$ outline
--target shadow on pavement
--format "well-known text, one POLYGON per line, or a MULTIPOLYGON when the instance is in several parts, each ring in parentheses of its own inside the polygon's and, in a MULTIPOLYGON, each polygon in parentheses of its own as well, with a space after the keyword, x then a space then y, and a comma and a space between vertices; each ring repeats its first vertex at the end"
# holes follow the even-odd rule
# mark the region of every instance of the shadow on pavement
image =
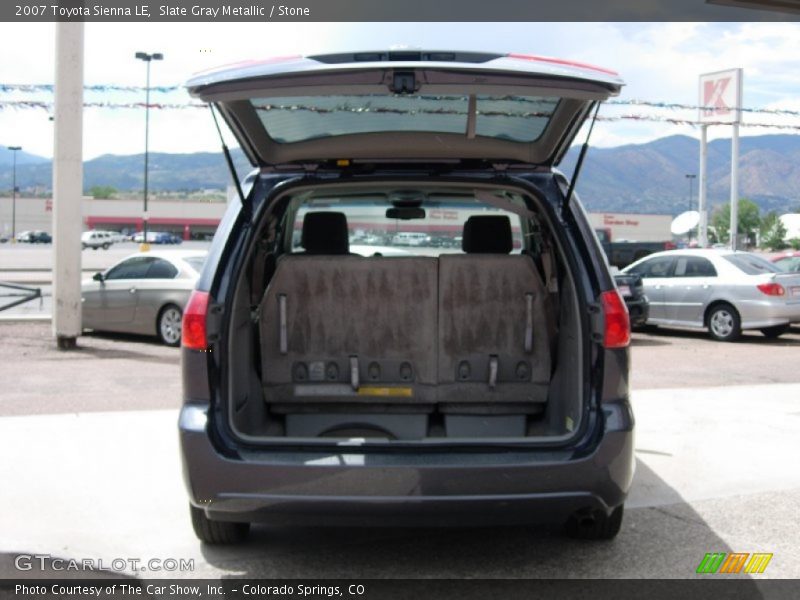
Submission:
MULTIPOLYGON (((239 547, 202 546, 203 557, 213 566, 236 573, 234 577, 430 578, 696 578, 696 569, 707 552, 731 552, 730 548, 680 496, 642 462, 638 461, 636 478, 621 532, 614 541, 588 542, 571 540, 562 535, 558 523, 547 527, 522 527, 437 529, 418 528, 354 529, 349 528, 289 529, 254 526, 249 543, 239 547)), ((752 597, 759 597, 754 585, 744 574, 741 583, 752 587, 752 597)))
MULTIPOLYGON (((718 344, 723 342, 716 342, 709 335, 707 331, 677 329, 673 329, 662 327, 648 326, 646 330, 642 331, 639 337, 635 338, 638 341, 644 339, 657 340, 661 338, 690 339, 706 340, 710 343, 718 344)), ((791 330, 775 340, 765 337, 759 330, 746 330, 742 332, 741 338, 733 343, 738 344, 746 344, 776 346, 800 346, 800 338, 794 336, 796 329, 789 329, 791 330)))
MULTIPOLYGON (((101 348, 83 345, 79 341, 78 346, 75 350, 76 353, 90 356, 99 359, 130 359, 145 362, 180 364, 180 355, 176 351, 173 356, 165 356, 162 354, 155 354, 144 346, 142 351, 138 351, 114 347, 105 347, 101 348)), ((138 341, 136 340, 124 340, 127 341, 138 341)))

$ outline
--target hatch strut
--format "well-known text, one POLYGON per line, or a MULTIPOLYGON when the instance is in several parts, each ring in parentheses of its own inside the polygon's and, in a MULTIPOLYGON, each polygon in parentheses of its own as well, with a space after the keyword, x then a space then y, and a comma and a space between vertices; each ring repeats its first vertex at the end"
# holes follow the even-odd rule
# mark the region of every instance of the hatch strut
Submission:
POLYGON ((562 210, 562 214, 567 212, 574 190, 575 186, 581 170, 585 155, 588 149, 589 141, 596 120, 600 105, 600 102, 597 102, 588 133, 585 141, 581 148, 564 203, 562 210))
POLYGON ((244 210, 250 213, 250 208, 245 199, 241 185, 229 150, 224 140, 216 115, 213 104, 209 103, 209 107, 221 142, 223 154, 224 154, 229 170, 237 191, 240 200, 244 210))

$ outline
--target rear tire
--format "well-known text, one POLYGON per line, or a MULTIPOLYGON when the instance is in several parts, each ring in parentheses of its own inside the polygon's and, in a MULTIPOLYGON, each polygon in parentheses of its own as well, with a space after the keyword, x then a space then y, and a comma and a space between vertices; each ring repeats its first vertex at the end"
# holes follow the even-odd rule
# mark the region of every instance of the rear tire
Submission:
POLYGON ((203 542, 216 545, 227 544, 235 544, 243 542, 247 539, 250 527, 250 523, 245 523, 218 521, 212 520, 207 517, 202 509, 190 505, 190 510, 192 526, 196 536, 203 542))
POLYGON ((603 511, 599 511, 580 512, 572 515, 566 524, 566 532, 568 536, 575 539, 592 540, 610 540, 615 538, 620 531, 624 510, 624 505, 620 505, 613 510, 610 515, 606 515, 603 511))
POLYGON ((110 246, 110 244, 108 243, 104 243, 103 242, 102 247, 104 250, 108 250, 110 246))
POLYGON ((156 327, 159 339, 166 345, 174 347, 179 345, 181 341, 182 327, 182 312, 180 308, 174 304, 170 304, 161 309, 157 318, 156 327))
POLYGON ((708 315, 708 328, 710 336, 716 341, 731 342, 736 341, 741 335, 741 322, 739 314, 734 307, 726 303, 721 303, 714 306, 710 311, 708 315))
POLYGON ((763 335, 769 339, 775 339, 779 338, 782 334, 786 333, 790 329, 790 325, 785 324, 783 325, 768 327, 760 329, 763 335))

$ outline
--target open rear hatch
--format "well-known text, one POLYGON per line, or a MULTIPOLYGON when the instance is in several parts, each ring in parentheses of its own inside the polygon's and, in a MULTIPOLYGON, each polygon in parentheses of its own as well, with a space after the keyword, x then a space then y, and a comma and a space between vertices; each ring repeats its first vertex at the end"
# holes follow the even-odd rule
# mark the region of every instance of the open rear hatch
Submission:
POLYGON ((404 51, 400 52, 371 52, 304 57, 291 57, 243 63, 196 75, 186 84, 192 95, 217 106, 252 163, 261 167, 338 161, 478 161, 552 166, 559 163, 594 103, 618 94, 624 82, 613 71, 569 61, 526 55, 453 52, 404 51))

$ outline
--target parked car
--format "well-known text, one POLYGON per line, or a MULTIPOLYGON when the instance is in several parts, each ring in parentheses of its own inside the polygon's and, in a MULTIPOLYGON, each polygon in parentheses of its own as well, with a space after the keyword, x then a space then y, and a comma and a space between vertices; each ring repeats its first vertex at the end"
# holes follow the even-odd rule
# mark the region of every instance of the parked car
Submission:
POLYGON ((742 330, 757 329, 769 338, 775 338, 787 331, 791 323, 800 322, 800 274, 784 273, 764 258, 750 253, 711 249, 695 249, 656 253, 631 265, 621 272, 641 276, 651 306, 647 324, 695 328, 707 328, 712 338, 721 341, 734 341, 740 337, 742 330))
POLYGON ((42 244, 47 244, 52 243, 52 237, 47 232, 39 230, 35 230, 33 231, 26 231, 19 233, 16 239, 19 243, 42 244))
POLYGON ((169 232, 158 232, 155 237, 154 243, 159 244, 165 244, 176 245, 182 243, 182 238, 176 235, 169 232))
POLYGON ((618 273, 613 276, 618 289, 624 300, 628 310, 632 329, 642 327, 646 324, 649 314, 649 302, 645 294, 642 279, 640 275, 631 273, 628 274, 618 273))
POLYGON ((139 253, 127 257, 104 272, 98 272, 93 277, 82 282, 82 308, 83 328, 92 330, 155 335, 166 345, 176 346, 180 343, 182 312, 198 278, 206 256, 204 251, 171 251, 139 253))
POLYGON ((84 232, 81 236, 81 241, 82 249, 90 248, 94 250, 101 248, 105 250, 109 249, 116 239, 113 233, 108 231, 94 230, 84 232))
POLYGON ((623 82, 611 71, 540 57, 464 52, 402 51, 273 60, 204 73, 187 83, 191 95, 220 108, 256 169, 244 180, 245 197, 231 201, 212 244, 207 265, 185 309, 182 358, 184 403, 179 421, 183 468, 195 534, 206 543, 241 542, 253 521, 289 524, 488 524, 565 523, 571 536, 610 539, 618 533, 633 474, 633 421, 628 388, 630 318, 578 198, 565 198, 568 181, 555 168, 596 103, 619 93, 623 82), (430 248, 426 256, 359 256, 351 253, 347 226, 376 232, 389 220, 422 220, 435 208, 455 213, 459 250, 430 248), (515 249, 513 231, 520 231, 520 247, 515 249))
POLYGON ((633 262, 651 254, 657 252, 677 248, 676 244, 669 240, 654 242, 645 242, 622 240, 616 241, 612 241, 611 230, 607 228, 596 228, 595 232, 606 254, 610 265, 617 268, 622 269, 633 262))
POLYGON ((392 244, 406 246, 424 246, 428 244, 431 239, 429 235, 419 232, 399 232, 392 237, 392 244))
MULTIPOLYGON (((147 233, 147 242, 152 244, 157 243, 159 238, 160 232, 149 230, 147 233)), ((144 232, 137 232, 132 236, 132 241, 136 243, 144 243, 144 232)))
POLYGON ((800 272, 800 251, 792 251, 776 256, 771 259, 774 264, 780 271, 787 272, 800 272))

